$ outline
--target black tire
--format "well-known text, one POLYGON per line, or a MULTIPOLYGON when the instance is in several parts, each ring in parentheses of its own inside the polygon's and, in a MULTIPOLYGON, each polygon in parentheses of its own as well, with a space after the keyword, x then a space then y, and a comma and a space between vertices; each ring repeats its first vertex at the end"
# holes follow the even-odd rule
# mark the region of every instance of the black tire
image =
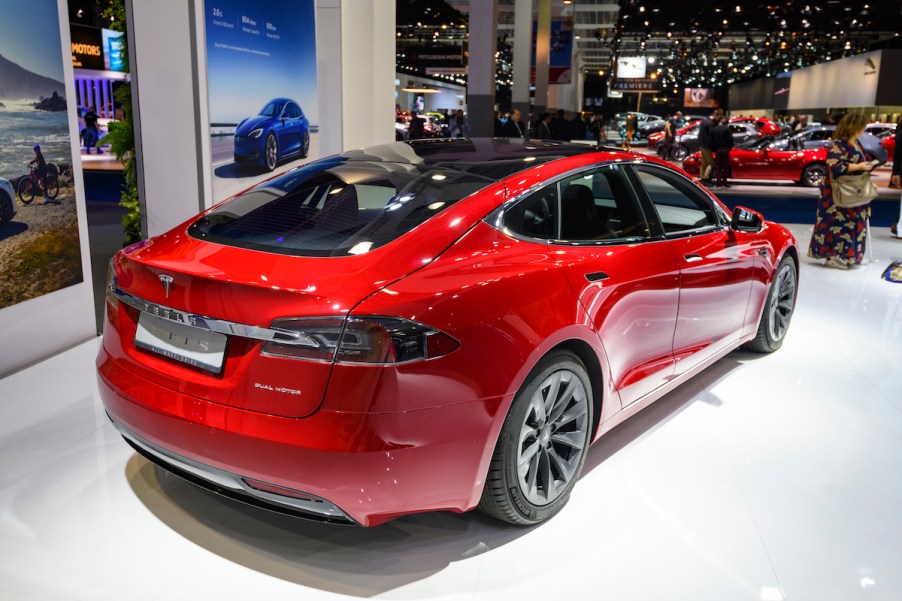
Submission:
POLYGON ((809 187, 817 187, 827 177, 827 166, 821 163, 816 163, 806 166, 801 175, 800 184, 809 187))
POLYGON ((17 192, 20 199, 23 204, 28 205, 34 200, 35 192, 33 183, 30 177, 26 176, 19 180, 17 187, 17 192))
POLYGON ((767 353, 773 352, 781 347, 789 326, 794 309, 797 291, 797 284, 798 280, 796 264, 791 256, 784 256, 777 268, 765 302, 756 337, 744 346, 748 349, 756 352, 767 353))
POLYGON ((14 214, 14 208, 13 204, 14 200, 4 191, 0 189, 0 227, 11 220, 14 214))
POLYGON ((51 200, 55 199, 58 195, 59 191, 59 183, 58 178, 54 175, 49 175, 44 179, 45 192, 45 196, 51 200))
POLYGON ((581 361, 569 351, 557 351, 543 358, 532 371, 515 397, 501 430, 491 461, 479 506, 480 510, 492 517, 515 525, 532 525, 548 519, 563 508, 582 470, 588 451, 592 426, 592 390, 588 375, 581 361), (518 467, 521 463, 526 466, 522 475, 518 467))
POLYGON ((264 148, 264 167, 269 171, 273 171, 278 163, 278 142, 274 134, 270 132, 267 137, 264 148))
POLYGON ((675 161, 682 161, 689 156, 689 151, 687 147, 683 144, 678 144, 674 146, 671 157, 675 161))
POLYGON ((308 157, 310 142, 309 132, 305 131, 302 137, 301 148, 301 152, 300 157, 304 158, 308 157))

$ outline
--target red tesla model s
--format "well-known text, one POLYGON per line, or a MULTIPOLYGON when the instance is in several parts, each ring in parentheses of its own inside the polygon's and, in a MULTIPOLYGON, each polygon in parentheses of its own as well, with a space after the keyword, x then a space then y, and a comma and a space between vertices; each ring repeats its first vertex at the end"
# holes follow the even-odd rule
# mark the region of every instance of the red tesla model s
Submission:
MULTIPOLYGON (((796 182, 806 186, 817 187, 827 175, 826 157, 828 148, 820 148, 789 150, 772 149, 769 145, 773 140, 769 138, 761 138, 746 142, 732 149, 730 153, 731 180, 786 180, 796 182)), ((683 160, 683 169, 691 175, 697 177, 700 169, 701 156, 698 152, 683 160)))
POLYGON ((679 170, 653 157, 547 142, 460 139, 388 144, 349 152, 293 169, 218 205, 165 234, 119 251, 110 264, 103 343, 97 361, 100 390, 108 415, 130 445, 156 464, 200 485, 246 503, 325 521, 371 526, 413 512, 476 509, 517 525, 541 522, 560 510, 579 476, 591 441, 742 344, 765 353, 779 348, 787 332, 796 297, 799 251, 789 231, 744 208, 732 213, 679 170))

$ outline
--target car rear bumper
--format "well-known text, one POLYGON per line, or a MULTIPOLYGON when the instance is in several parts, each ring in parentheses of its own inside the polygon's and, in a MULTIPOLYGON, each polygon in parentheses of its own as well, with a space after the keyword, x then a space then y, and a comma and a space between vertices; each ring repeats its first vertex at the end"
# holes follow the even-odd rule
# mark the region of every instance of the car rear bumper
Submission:
POLYGON ((287 418, 226 406, 165 388, 138 376, 101 348, 97 361, 99 391, 109 417, 133 447, 154 462, 202 486, 238 500, 277 511, 332 522, 373 526, 408 513, 441 510, 465 511, 477 505, 500 424, 501 397, 414 411, 386 413, 361 413, 321 410, 306 418, 287 418))

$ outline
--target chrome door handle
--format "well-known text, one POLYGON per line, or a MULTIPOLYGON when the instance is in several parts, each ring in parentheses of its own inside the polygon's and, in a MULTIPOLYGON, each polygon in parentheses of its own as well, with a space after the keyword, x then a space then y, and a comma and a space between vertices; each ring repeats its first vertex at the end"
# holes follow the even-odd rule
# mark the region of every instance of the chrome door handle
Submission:
POLYGON ((700 255, 693 253, 689 254, 684 255, 684 259, 688 262, 695 262, 700 261, 703 259, 700 255))

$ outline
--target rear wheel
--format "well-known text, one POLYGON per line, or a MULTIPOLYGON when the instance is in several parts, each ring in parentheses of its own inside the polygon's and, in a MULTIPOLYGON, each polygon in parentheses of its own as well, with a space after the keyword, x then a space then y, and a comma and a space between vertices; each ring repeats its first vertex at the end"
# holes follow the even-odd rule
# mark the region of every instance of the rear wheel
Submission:
POLYGON ((777 269, 766 299, 756 338, 746 344, 749 349, 758 352, 767 353, 775 351, 781 347, 789 326, 794 309, 797 287, 797 272, 794 260, 789 256, 784 256, 777 269))
POLYGON ((309 132, 305 131, 302 137, 301 148, 301 157, 307 157, 309 152, 310 141, 309 132))
POLYGON ((17 188, 17 192, 20 199, 24 204, 28 205, 33 201, 35 193, 33 182, 30 177, 26 176, 19 180, 17 188))
POLYGON ((490 465, 479 508, 489 515, 512 524, 527 525, 538 523, 555 515, 566 503, 584 464, 590 440, 592 393, 588 375, 581 361, 570 352, 560 351, 543 358, 533 370, 516 396, 503 425, 490 465))
POLYGON ((56 198, 59 192, 59 183, 58 178, 54 175, 49 175, 44 179, 45 193, 46 197, 52 200, 56 198))
POLYGON ((818 163, 806 166, 802 173, 800 184, 810 187, 817 187, 824 181, 827 176, 827 170, 826 165, 818 163))

